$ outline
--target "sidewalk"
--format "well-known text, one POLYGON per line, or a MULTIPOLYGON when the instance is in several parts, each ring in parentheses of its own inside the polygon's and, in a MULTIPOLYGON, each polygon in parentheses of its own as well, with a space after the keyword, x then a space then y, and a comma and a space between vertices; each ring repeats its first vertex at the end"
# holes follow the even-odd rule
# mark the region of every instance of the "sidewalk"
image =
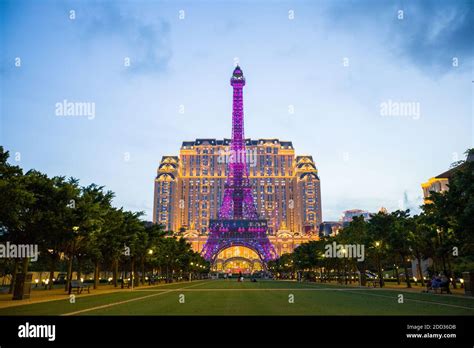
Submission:
MULTIPOLYGON (((36 288, 32 286, 30 299, 20 300, 12 300, 12 294, 4 293, 0 294, 0 309, 3 308, 18 306, 31 304, 59 300, 63 300, 69 298, 69 294, 64 290, 64 286, 48 290, 41 287, 36 288)), ((132 291, 132 289, 128 288, 121 289, 120 285, 116 288, 112 285, 99 285, 98 289, 93 289, 91 283, 90 293, 84 292, 80 294, 73 292, 76 297, 82 297, 98 295, 117 292, 132 291)), ((168 285, 164 283, 160 284, 135 286, 134 289, 147 288, 168 285)), ((167 284, 177 284, 175 282, 167 284)), ((188 283, 186 282, 178 282, 181 283, 188 283)))
MULTIPOLYGON (((426 286, 424 287, 419 284, 417 285, 412 284, 412 288, 408 288, 407 289, 406 284, 401 283, 403 284, 398 285, 398 284, 385 283, 385 286, 381 289, 394 290, 402 290, 408 292, 420 293, 426 291, 426 286)), ((451 288, 450 286, 451 295, 458 296, 462 296, 468 298, 472 298, 469 296, 465 296, 464 288, 460 288, 459 286, 455 289, 451 288)), ((448 295, 449 297, 449 294, 444 293, 441 295, 448 295)), ((431 290, 430 293, 434 293, 431 290)))
MULTIPOLYGON (((421 286, 420 282, 416 285, 413 283, 411 284, 412 288, 407 288, 405 283, 402 282, 399 286, 397 283, 389 282, 385 282, 383 289, 378 286, 375 288, 371 286, 364 286, 368 289, 391 290, 401 290, 405 292, 421 293, 426 290, 426 286, 421 286)), ((472 298, 469 296, 465 296, 464 289, 458 286, 456 289, 450 288, 452 295, 457 296, 462 296, 468 298, 472 298)), ((343 284, 335 282, 329 283, 321 283, 323 284, 338 285, 354 287, 360 288, 359 283, 353 283, 343 284)), ((442 295, 450 296, 451 295, 443 293, 442 295)), ((318 281, 317 284, 321 284, 318 281)), ((429 292, 432 293, 434 292, 429 292)))

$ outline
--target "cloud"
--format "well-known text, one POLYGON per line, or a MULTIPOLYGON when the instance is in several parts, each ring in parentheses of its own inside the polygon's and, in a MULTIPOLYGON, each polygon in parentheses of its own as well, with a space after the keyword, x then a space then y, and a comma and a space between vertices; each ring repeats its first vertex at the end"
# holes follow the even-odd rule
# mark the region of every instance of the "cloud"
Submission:
MULTIPOLYGON (((334 22, 336 30, 346 30, 350 28, 355 31, 368 30, 367 34, 378 38, 381 44, 395 55, 402 59, 406 59, 419 69, 427 73, 435 71, 441 73, 446 72, 452 68, 453 57, 458 57, 460 65, 470 65, 474 54, 472 40, 474 33, 474 19, 472 1, 468 0, 450 1, 452 2, 418 0, 393 2, 376 0, 369 0, 361 2, 336 2, 328 7, 327 12, 329 23, 334 22), (399 9, 403 11, 403 19, 397 18, 399 9)), ((364 39, 354 34, 360 40, 364 39)))
POLYGON ((77 10, 78 22, 82 23, 82 33, 84 37, 90 40, 103 37, 109 38, 113 38, 120 41, 127 46, 132 53, 130 57, 131 64, 127 71, 134 73, 145 73, 147 74, 161 72, 167 69, 170 60, 172 55, 171 46, 169 42, 170 24, 166 21, 155 16, 151 16, 149 11, 145 7, 133 6, 133 4, 127 3, 115 4, 110 2, 85 6, 77 10))

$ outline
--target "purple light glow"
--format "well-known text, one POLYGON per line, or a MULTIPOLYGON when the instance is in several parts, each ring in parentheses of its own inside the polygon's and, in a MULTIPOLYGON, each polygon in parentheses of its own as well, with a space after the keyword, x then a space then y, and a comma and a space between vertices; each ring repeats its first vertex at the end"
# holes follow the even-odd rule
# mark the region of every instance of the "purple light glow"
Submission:
MULTIPOLYGON (((252 188, 248 177, 247 164, 244 155, 244 161, 230 162, 228 174, 225 185, 223 202, 220 208, 218 220, 210 220, 210 234, 201 254, 208 260, 213 261, 221 250, 234 246, 244 246, 256 251, 263 263, 276 258, 276 253, 266 234, 267 226, 266 220, 259 219, 252 195, 252 188)), ((243 108, 243 89, 245 82, 242 70, 237 66, 230 81, 233 88, 232 138, 231 143, 231 151, 238 154, 245 153, 244 121, 243 108)))

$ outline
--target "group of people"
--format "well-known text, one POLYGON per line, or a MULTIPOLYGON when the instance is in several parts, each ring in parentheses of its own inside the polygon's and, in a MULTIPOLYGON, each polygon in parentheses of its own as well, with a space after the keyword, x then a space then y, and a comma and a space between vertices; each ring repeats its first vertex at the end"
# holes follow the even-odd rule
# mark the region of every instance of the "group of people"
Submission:
POLYGON ((450 280, 444 274, 439 276, 435 275, 434 275, 431 280, 427 282, 427 292, 431 291, 432 289, 435 293, 436 291, 445 289, 448 294, 451 293, 449 288, 449 284, 450 280))
MULTIPOLYGON (((240 270, 237 280, 238 282, 242 282, 244 281, 244 277, 241 271, 240 270)), ((224 279, 228 279, 232 278, 232 273, 227 274, 229 275, 225 274, 224 275, 224 279)), ((251 282, 257 282, 257 281, 253 276, 251 279, 251 282)))
MULTIPOLYGON (((239 282, 243 282, 244 278, 242 272, 239 272, 239 274, 237 280, 239 282)), ((232 278, 232 273, 229 273, 229 275, 225 274, 224 275, 224 279, 228 279, 232 278)))

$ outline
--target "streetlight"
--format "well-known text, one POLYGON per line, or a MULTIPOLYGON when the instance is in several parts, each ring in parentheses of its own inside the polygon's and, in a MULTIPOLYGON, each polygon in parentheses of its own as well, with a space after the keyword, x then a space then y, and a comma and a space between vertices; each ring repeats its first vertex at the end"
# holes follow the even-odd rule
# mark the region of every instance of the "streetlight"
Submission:
MULTIPOLYGON (((377 255, 377 259, 379 278, 380 287, 383 287, 384 283, 382 272, 384 271, 381 269, 381 265, 380 256, 378 252, 377 255)), ((375 241, 375 246, 377 249, 379 248, 381 244, 380 241, 375 241)))
POLYGON ((73 259, 74 257, 76 245, 76 237, 79 231, 79 226, 74 226, 72 227, 73 235, 72 244, 69 261, 68 264, 68 271, 66 284, 66 288, 65 290, 70 294, 71 294, 72 288, 71 289, 72 273, 73 259))

